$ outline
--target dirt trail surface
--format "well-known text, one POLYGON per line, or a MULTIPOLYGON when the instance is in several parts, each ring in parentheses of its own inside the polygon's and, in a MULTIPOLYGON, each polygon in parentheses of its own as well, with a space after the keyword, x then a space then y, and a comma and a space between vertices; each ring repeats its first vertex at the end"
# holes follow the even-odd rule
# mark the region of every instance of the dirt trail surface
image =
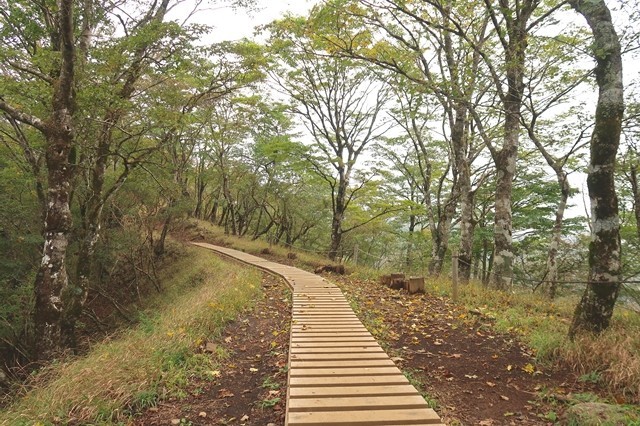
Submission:
POLYGON ((287 366, 291 313, 291 308, 287 287, 281 279, 265 274, 262 283, 265 296, 253 309, 227 326, 221 339, 207 345, 210 351, 225 350, 229 355, 214 373, 212 381, 197 381, 188 387, 184 398, 165 401, 158 406, 148 410, 135 419, 135 425, 270 425, 284 425, 287 378, 287 366))

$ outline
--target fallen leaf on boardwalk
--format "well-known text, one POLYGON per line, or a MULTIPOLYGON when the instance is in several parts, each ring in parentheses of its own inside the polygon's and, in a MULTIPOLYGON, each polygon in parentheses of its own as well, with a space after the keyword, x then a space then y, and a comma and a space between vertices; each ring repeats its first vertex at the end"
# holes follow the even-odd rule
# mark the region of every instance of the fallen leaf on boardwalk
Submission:
POLYGON ((505 401, 507 401, 510 399, 506 396, 502 395, 500 395, 500 398, 505 401))
POLYGON ((226 398, 233 397, 236 395, 227 389, 223 388, 218 391, 218 397, 221 398, 226 398))

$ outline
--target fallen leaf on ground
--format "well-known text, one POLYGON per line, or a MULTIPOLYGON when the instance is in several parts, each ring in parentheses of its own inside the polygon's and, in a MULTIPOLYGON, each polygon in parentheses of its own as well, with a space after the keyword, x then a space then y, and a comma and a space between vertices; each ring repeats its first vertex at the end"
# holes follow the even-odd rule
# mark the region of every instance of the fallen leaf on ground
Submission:
POLYGON ((235 396, 234 393, 233 393, 227 389, 223 388, 218 391, 218 397, 221 398, 227 398, 235 396))

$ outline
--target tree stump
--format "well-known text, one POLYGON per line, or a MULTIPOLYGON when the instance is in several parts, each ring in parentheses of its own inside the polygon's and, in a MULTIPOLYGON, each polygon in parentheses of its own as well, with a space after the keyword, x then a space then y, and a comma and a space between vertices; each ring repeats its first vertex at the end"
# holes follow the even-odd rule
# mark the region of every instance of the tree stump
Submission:
POLYGON ((417 293, 424 293, 425 291, 425 282, 424 277, 410 277, 407 284, 407 290, 410 294, 417 293))
POLYGON ((381 276, 380 277, 380 284, 387 286, 390 286, 392 280, 391 275, 383 275, 381 276))

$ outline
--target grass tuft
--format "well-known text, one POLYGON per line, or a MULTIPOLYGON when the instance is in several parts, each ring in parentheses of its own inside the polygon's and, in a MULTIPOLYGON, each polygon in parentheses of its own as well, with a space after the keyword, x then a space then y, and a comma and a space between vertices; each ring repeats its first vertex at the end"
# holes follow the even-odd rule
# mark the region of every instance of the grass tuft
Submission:
POLYGON ((163 284, 166 290, 153 304, 153 309, 143 313, 137 326, 117 334, 95 345, 87 355, 65 362, 53 363, 33 377, 24 395, 0 414, 0 424, 17 425, 68 423, 105 423, 126 421, 135 411, 149 407, 166 398, 184 396, 183 389, 192 379, 212 377, 206 373, 216 368, 217 358, 200 352, 200 348, 205 342, 216 340, 226 322, 251 305, 261 294, 260 273, 252 269, 224 263, 205 249, 187 248, 186 256, 172 267, 170 275, 163 278, 163 284))

